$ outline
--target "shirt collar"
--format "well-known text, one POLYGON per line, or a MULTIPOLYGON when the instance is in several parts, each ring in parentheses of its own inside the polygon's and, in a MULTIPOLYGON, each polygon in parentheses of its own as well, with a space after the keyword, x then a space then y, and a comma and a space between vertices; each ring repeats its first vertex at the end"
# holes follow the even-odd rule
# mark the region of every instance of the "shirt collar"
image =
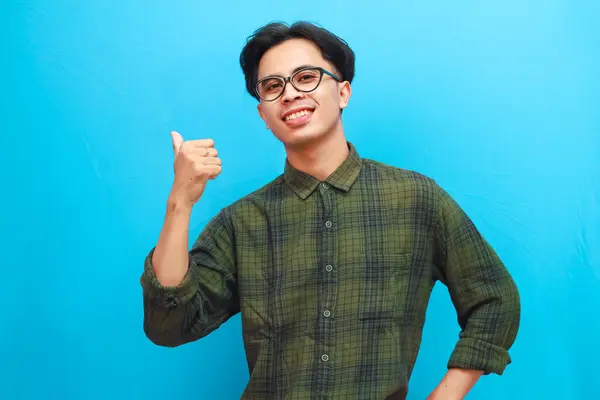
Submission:
MULTIPOLYGON (((352 143, 347 142, 349 154, 343 163, 324 181, 331 186, 347 192, 356 180, 360 172, 362 165, 361 159, 356 149, 352 143)), ((318 186, 320 182, 318 179, 293 167, 286 157, 284 176, 287 183, 296 193, 301 199, 306 199, 318 186)))

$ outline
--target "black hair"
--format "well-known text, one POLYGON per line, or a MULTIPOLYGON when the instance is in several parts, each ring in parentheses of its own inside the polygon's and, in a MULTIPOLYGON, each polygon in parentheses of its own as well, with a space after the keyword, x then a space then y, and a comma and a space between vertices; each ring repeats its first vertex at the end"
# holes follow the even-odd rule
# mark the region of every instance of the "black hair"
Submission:
POLYGON ((255 98, 259 99, 255 91, 255 87, 257 80, 259 62, 265 53, 273 47, 289 39, 300 38, 312 41, 320 50, 323 58, 333 64, 337 71, 333 72, 338 74, 342 81, 347 81, 351 83, 355 72, 355 56, 353 51, 344 40, 329 31, 310 22, 301 21, 290 25, 279 22, 272 22, 258 29, 249 37, 240 55, 240 64, 245 77, 247 91, 255 98))

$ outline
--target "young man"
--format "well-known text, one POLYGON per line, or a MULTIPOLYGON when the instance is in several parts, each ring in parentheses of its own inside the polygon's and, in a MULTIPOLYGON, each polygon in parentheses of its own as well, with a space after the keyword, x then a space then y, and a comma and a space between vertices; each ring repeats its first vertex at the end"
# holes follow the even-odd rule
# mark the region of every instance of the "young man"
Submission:
POLYGON ((459 206, 431 178, 360 157, 355 147, 345 139, 340 115, 350 100, 355 56, 345 42, 324 29, 305 23, 292 25, 270 24, 256 31, 239 56, 250 94, 257 98, 260 117, 285 147, 287 158, 283 175, 220 211, 207 225, 188 253, 188 225, 192 207, 203 195, 207 181, 219 175, 222 165, 212 139, 184 141, 180 134, 173 132, 175 175, 162 232, 155 248, 148 253, 141 281, 144 291, 145 333, 157 345, 176 346, 202 338, 240 311, 250 376, 243 398, 254 399, 385 399, 404 399, 420 343, 427 305, 433 285, 438 280, 448 286, 462 332, 448 363, 448 372, 429 399, 462 399, 482 374, 501 373, 511 360, 507 352, 515 339, 521 317, 518 290, 504 265, 459 206))

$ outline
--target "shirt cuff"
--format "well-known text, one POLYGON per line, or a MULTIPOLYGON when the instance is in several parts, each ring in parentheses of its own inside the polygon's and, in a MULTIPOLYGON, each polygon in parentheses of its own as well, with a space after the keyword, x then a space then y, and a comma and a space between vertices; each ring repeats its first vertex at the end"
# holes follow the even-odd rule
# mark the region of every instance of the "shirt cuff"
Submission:
POLYGON ((197 283, 193 277, 193 270, 191 260, 187 271, 181 283, 176 286, 165 286, 160 283, 157 278, 152 263, 152 257, 156 248, 153 248, 147 256, 144 262, 144 270, 140 280, 143 289, 146 297, 157 307, 174 308, 180 305, 188 303, 195 295, 198 289, 197 283))
POLYGON ((478 339, 468 338, 461 338, 458 342, 452 354, 448 363, 448 368, 455 368, 472 369, 482 371, 486 374, 495 373, 501 375, 506 367, 511 361, 510 357, 507 350, 498 346, 478 339))

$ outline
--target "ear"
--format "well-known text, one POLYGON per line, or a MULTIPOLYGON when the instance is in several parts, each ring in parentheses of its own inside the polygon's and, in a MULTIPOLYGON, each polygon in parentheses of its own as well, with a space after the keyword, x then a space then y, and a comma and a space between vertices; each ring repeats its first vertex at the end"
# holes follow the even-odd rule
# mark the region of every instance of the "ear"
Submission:
POLYGON ((340 109, 343 109, 347 107, 352 93, 352 89, 350 83, 347 81, 343 81, 339 86, 339 91, 340 101, 339 105, 340 109))
POLYGON ((263 105, 260 102, 257 106, 257 109, 259 114, 261 118, 267 125, 267 129, 269 129, 265 114, 264 114, 261 106, 263 105))

